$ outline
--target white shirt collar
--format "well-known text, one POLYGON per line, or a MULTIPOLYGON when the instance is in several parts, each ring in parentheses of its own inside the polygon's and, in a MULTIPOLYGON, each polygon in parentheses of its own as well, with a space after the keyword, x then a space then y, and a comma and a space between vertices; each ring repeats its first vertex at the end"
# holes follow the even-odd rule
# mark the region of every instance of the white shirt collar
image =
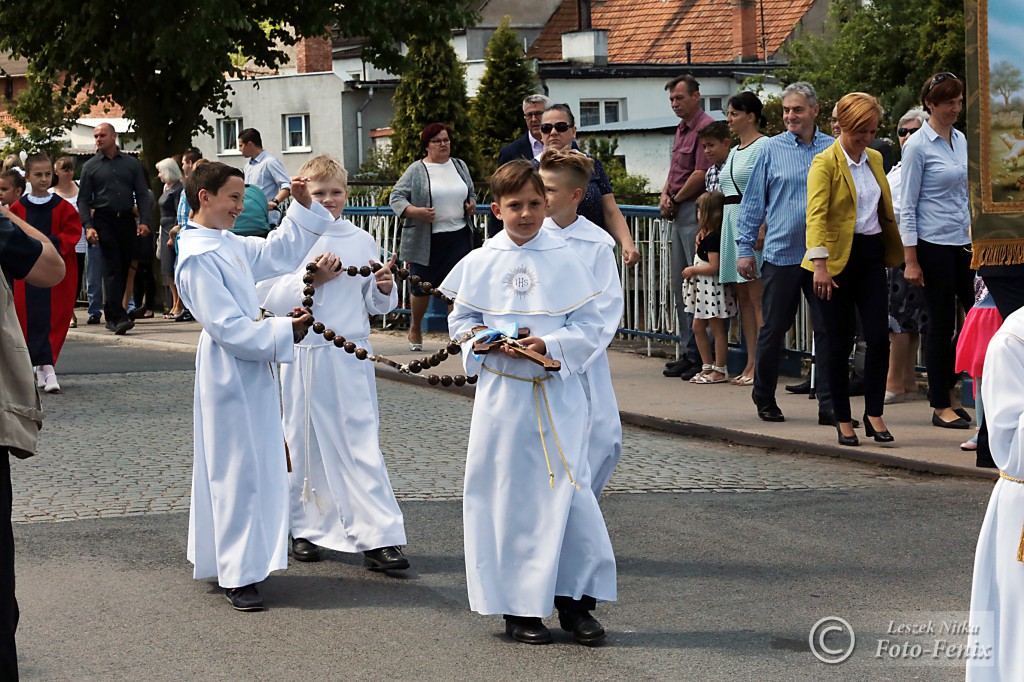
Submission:
POLYGON ((855 162, 849 155, 841 143, 839 144, 840 148, 842 151, 844 156, 851 167, 860 167, 863 163, 867 161, 868 156, 867 155, 866 150, 863 151, 859 160, 855 162))

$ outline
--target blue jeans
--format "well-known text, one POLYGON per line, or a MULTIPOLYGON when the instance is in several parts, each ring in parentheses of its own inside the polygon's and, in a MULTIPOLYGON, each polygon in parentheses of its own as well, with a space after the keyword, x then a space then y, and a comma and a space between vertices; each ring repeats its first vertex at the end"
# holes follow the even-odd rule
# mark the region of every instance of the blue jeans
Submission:
POLYGON ((86 285, 88 304, 88 313, 90 317, 99 317, 103 309, 103 298, 102 281, 104 268, 102 253, 98 244, 89 244, 87 248, 86 263, 86 285))

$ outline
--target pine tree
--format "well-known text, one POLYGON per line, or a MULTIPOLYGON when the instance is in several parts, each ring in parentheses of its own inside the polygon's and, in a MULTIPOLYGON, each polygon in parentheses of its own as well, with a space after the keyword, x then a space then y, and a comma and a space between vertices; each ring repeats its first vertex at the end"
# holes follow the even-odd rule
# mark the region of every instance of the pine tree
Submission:
POLYGON ((476 150, 473 141, 466 98, 465 70, 449 41, 444 39, 422 40, 415 36, 408 43, 407 69, 403 74, 393 98, 395 113, 392 123, 394 131, 392 138, 392 164, 402 173, 408 165, 424 157, 419 140, 422 129, 431 122, 445 123, 451 128, 452 156, 465 161, 474 177, 479 173, 476 150))
POLYGON ((516 31, 510 28, 510 16, 505 16, 487 46, 484 72, 472 109, 475 138, 483 170, 488 173, 493 171, 501 148, 521 135, 524 124, 522 116, 522 99, 535 92, 537 85, 536 75, 524 56, 522 43, 516 31))

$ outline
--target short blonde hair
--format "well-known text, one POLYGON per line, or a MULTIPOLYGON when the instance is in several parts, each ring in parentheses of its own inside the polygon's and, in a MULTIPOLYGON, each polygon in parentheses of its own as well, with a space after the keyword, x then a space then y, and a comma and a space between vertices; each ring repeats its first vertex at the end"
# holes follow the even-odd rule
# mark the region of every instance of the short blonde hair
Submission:
POLYGON ((338 180, 347 191, 348 180, 347 171, 336 158, 330 155, 321 155, 308 160, 299 170, 299 176, 309 178, 310 180, 319 181, 338 180))
POLYGON ((594 164, 592 160, 583 154, 566 150, 549 149, 543 152, 540 158, 540 170, 560 173, 569 179, 573 187, 586 191, 594 172, 594 164))
POLYGON ((836 105, 836 118, 841 130, 852 133, 866 129, 872 123, 879 124, 883 114, 883 110, 877 99, 869 94, 861 92, 854 92, 843 96, 836 105))

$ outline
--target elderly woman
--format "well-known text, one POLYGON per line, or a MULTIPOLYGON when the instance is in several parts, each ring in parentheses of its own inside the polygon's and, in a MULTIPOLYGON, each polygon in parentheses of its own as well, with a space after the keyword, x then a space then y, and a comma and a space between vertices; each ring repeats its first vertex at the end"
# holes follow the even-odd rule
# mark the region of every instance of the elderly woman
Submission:
MULTIPOLYGON (((889 288, 890 346, 889 369, 885 397, 885 405, 916 399, 917 383, 915 370, 917 349, 921 335, 927 332, 927 315, 922 287, 909 284, 905 280, 902 267, 888 269, 889 288)), ((922 108, 914 108, 907 111, 900 119, 897 126, 897 134, 901 149, 915 132, 919 130, 930 117, 922 108)), ((897 162, 887 175, 893 200, 894 212, 898 223, 900 219, 900 195, 902 183, 902 164, 897 162)))
MULTIPOLYGON (((628 226, 614 198, 610 181, 601 162, 594 158, 594 172, 585 194, 577 209, 577 213, 606 230, 622 248, 623 259, 626 264, 631 266, 639 262, 640 255, 630 234, 628 226)), ((541 133, 545 149, 571 150, 576 134, 575 119, 570 107, 565 104, 554 104, 546 109, 542 116, 541 133)), ((539 166, 539 160, 535 159, 534 164, 539 166)))
MULTIPOLYGON (((393 188, 389 202, 394 213, 402 219, 400 258, 409 264, 410 272, 424 282, 439 284, 459 261, 473 249, 473 238, 468 217, 475 213, 476 199, 471 176, 465 162, 451 156, 452 137, 450 128, 445 123, 431 123, 421 131, 420 142, 426 156, 408 167, 393 188)), ((412 317, 408 339, 410 350, 422 350, 422 321, 430 301, 429 296, 417 287, 411 287, 411 301, 412 317)))
POLYGON ((813 290, 821 300, 822 315, 829 340, 829 355, 826 363, 840 445, 860 445, 852 425, 847 362, 854 341, 856 313, 860 316, 866 348, 864 369, 865 399, 864 428, 878 442, 894 441, 882 419, 889 350, 886 268, 901 264, 903 253, 881 155, 867 146, 875 137, 883 111, 876 98, 864 93, 850 93, 840 99, 836 111, 842 133, 832 146, 814 157, 807 179, 807 251, 802 266, 813 273, 813 290))
POLYGON ((183 190, 182 179, 182 172, 176 161, 171 158, 165 158, 156 164, 159 179, 164 183, 164 189, 158 201, 160 216, 159 257, 161 267, 161 272, 165 285, 169 288, 173 302, 170 310, 163 314, 164 319, 172 319, 183 312, 183 306, 174 279, 176 256, 174 245, 174 238, 170 233, 177 223, 177 207, 183 190))
POLYGON ((924 287, 929 330, 925 340, 925 362, 929 385, 929 401, 933 409, 932 424, 940 428, 969 429, 969 413, 952 408, 952 392, 956 379, 954 368, 954 334, 957 301, 965 312, 973 306, 973 273, 971 269, 967 147, 965 135, 953 127, 963 108, 963 83, 953 73, 938 73, 925 82, 921 92, 921 102, 930 119, 904 144, 901 168, 900 230, 905 253, 905 278, 908 283, 924 287))

